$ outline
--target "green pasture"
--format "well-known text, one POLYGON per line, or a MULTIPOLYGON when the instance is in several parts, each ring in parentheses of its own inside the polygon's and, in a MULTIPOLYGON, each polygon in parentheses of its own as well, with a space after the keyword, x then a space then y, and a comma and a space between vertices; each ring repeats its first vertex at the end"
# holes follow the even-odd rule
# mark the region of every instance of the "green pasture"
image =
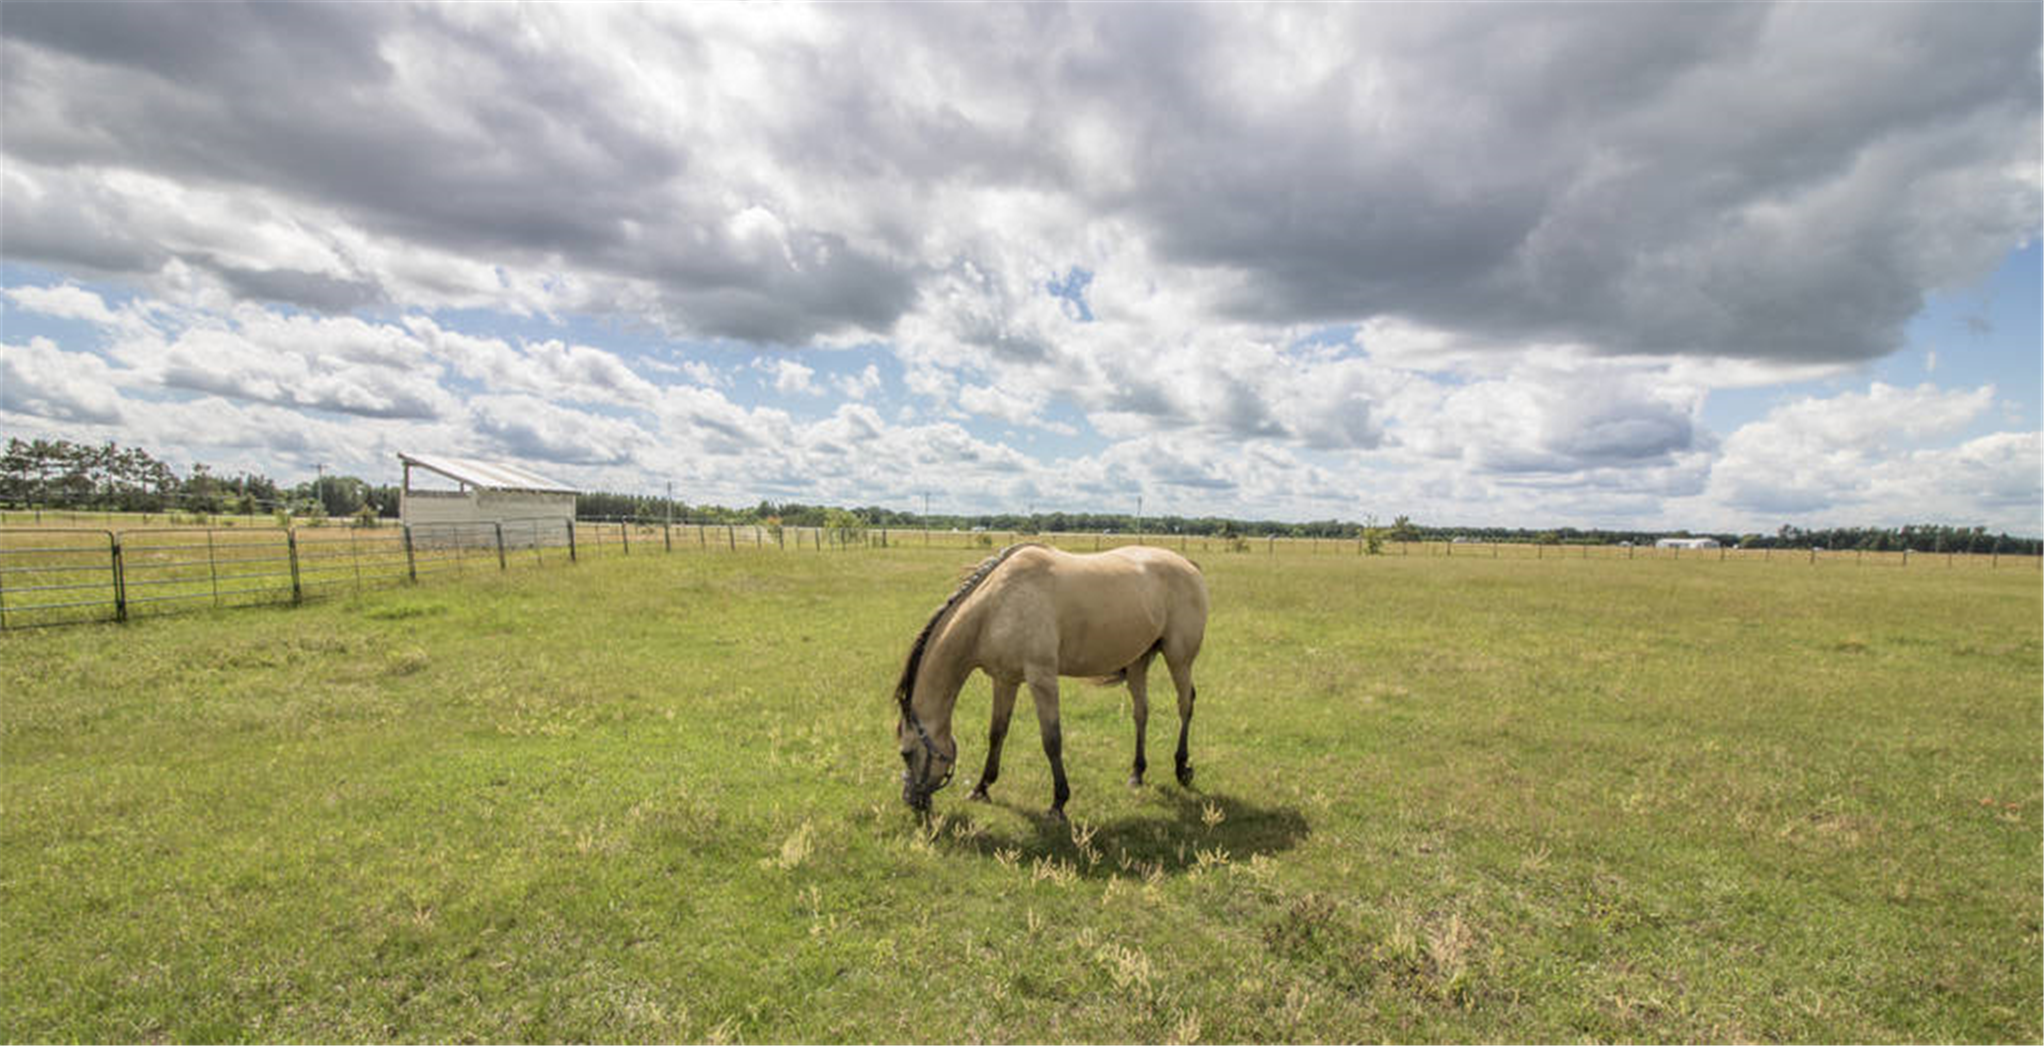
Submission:
POLYGON ((2036 1041, 2042 1036, 2040 586, 2036 570, 1904 569, 1744 560, 1315 555, 1197 550, 1214 598, 1192 745, 1198 791, 1171 784, 1169 696, 1153 702, 1150 786, 1131 791, 1126 691, 1067 682, 1063 707, 1072 824, 1043 820, 1051 785, 1024 700, 991 805, 964 801, 984 748, 988 687, 977 679, 961 698, 961 774, 923 826, 900 804, 890 693, 907 642, 977 553, 901 544, 839 553, 625 556, 368 590, 305 604, 0 634, 0 1040, 477 1040, 939 1041, 1542 1040, 2036 1041))

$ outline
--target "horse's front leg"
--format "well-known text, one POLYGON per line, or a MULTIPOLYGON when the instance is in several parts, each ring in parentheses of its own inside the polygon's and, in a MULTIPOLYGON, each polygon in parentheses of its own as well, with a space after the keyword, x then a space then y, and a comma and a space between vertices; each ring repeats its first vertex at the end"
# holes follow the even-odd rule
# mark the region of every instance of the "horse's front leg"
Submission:
POLYGON ((1019 687, 1018 682, 994 680, 992 687, 993 700, 988 739, 989 747, 982 775, 968 798, 972 800, 988 801, 988 787, 998 779, 1002 750, 1019 687))
POLYGON ((1065 818, 1063 808, 1071 795, 1062 761, 1062 742, 1059 711, 1058 678, 1054 670, 1030 670, 1027 674, 1041 731, 1043 747, 1052 771, 1054 787, 1053 803, 1049 811, 1050 815, 1060 820, 1065 818))

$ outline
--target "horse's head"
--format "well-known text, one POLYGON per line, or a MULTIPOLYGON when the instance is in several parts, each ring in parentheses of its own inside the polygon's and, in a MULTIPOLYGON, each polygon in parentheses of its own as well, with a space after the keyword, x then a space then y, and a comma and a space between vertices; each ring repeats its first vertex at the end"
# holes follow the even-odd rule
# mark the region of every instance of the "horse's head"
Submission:
POLYGON ((955 765, 956 745, 950 735, 948 723, 942 724, 934 731, 927 731, 909 710, 897 722, 896 732, 898 745, 904 764, 902 797, 905 803, 919 812, 928 812, 933 794, 950 782, 955 765))

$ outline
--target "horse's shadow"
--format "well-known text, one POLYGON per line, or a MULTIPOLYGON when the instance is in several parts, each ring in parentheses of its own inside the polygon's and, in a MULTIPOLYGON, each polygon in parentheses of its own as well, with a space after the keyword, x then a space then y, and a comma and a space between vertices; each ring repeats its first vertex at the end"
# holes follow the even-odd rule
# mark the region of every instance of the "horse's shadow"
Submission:
POLYGON ((1168 786, 1151 790, 1142 811, 1096 822, 1078 816, 1067 822, 1047 816, 1040 808, 999 799, 966 805, 927 827, 940 847, 959 852, 968 852, 1032 869, 1046 867, 1096 879, 1174 875, 1218 860, 1241 861, 1291 850, 1311 833, 1305 817, 1295 808, 1263 806, 1223 794, 1194 793, 1168 786), (1019 814, 1020 826, 1003 817, 994 825, 973 814, 990 806, 1019 814))

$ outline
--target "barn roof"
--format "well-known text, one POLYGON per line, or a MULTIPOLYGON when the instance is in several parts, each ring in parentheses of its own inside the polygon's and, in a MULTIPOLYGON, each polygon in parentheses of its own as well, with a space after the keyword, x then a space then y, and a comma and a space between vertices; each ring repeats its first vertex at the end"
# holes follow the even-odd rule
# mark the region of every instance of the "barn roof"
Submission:
POLYGON ((401 452, 397 455, 403 463, 424 468, 478 489, 577 494, 576 488, 537 473, 521 465, 447 456, 409 454, 401 452))

